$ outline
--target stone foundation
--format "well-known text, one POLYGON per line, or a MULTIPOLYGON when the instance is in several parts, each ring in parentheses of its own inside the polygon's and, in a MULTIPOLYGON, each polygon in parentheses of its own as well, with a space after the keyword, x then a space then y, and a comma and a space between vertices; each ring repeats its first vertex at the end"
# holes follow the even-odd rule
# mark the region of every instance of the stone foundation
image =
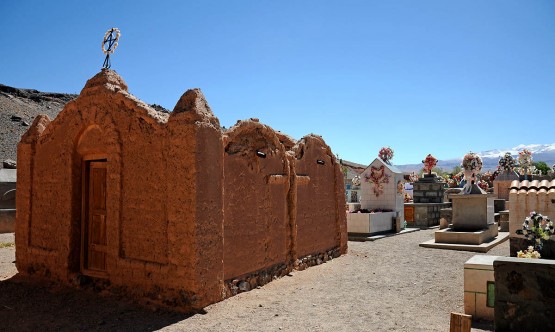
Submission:
POLYGON ((464 244, 473 245, 479 245, 488 241, 494 238, 498 235, 498 225, 495 223, 488 225, 488 228, 482 230, 476 231, 459 231, 449 228, 441 230, 435 232, 435 239, 436 243, 464 244))
POLYGON ((271 281, 289 274, 293 270, 301 271, 309 267, 322 264, 334 258, 341 256, 341 251, 339 247, 320 253, 306 256, 296 260, 294 264, 278 264, 268 268, 259 271, 234 278, 225 282, 225 287, 226 297, 230 297, 242 292, 248 291, 271 282, 271 281))

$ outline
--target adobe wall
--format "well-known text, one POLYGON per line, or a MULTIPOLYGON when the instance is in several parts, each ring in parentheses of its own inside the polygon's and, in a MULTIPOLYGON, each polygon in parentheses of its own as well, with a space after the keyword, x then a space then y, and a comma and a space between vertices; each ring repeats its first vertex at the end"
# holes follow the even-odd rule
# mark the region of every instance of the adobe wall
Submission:
POLYGON ((130 295, 184 310, 197 309, 286 274, 292 269, 317 264, 346 252, 347 243, 345 219, 343 178, 336 160, 330 149, 319 136, 308 135, 299 142, 254 120, 241 121, 224 134, 200 90, 189 90, 180 98, 171 114, 158 112, 129 94, 125 82, 113 71, 103 70, 88 81, 78 98, 68 104, 54 121, 39 115, 18 145, 18 163, 16 239, 16 265, 22 275, 37 275, 79 286, 90 278, 82 276, 81 258, 84 170, 87 160, 106 160, 106 274, 95 280, 109 279, 105 286, 123 290, 130 295))
POLYGON ((212 184, 210 188, 221 187, 222 175, 221 134, 218 123, 201 118, 184 115, 195 112, 195 103, 182 106, 171 115, 157 112, 127 93, 127 86, 115 72, 104 70, 86 83, 78 99, 69 103, 51 124, 47 118, 39 117, 19 144, 18 159, 22 166, 22 180, 18 185, 18 208, 22 213, 18 216, 16 225, 17 267, 21 274, 38 274, 69 282, 78 278, 80 269, 82 162, 84 158, 107 159, 107 248, 106 269, 111 285, 128 288, 129 292, 167 302, 187 306, 200 307, 221 299, 222 273, 213 263, 222 257, 221 242, 213 240, 222 236, 222 213, 210 208, 204 196, 210 196, 221 206, 221 191, 214 193, 195 189, 207 182, 212 184), (199 163, 215 165, 200 170, 199 163), (200 259, 199 252, 207 256, 200 259), (174 297, 181 292, 184 296, 174 297))
POLYGON ((224 171, 224 279, 230 279, 290 261, 290 246, 291 228, 288 214, 289 170, 289 162, 286 157, 284 147, 280 142, 273 129, 260 123, 256 120, 240 121, 226 132, 225 138, 224 171))
POLYGON ((346 234, 346 216, 343 202, 345 195, 344 191, 343 178, 339 165, 329 146, 327 146, 321 137, 314 135, 306 135, 292 148, 295 155, 294 164, 296 195, 295 220, 297 232, 296 239, 296 254, 297 258, 319 253, 340 247, 341 253, 345 253, 346 247, 346 237, 342 238, 342 234, 346 234))

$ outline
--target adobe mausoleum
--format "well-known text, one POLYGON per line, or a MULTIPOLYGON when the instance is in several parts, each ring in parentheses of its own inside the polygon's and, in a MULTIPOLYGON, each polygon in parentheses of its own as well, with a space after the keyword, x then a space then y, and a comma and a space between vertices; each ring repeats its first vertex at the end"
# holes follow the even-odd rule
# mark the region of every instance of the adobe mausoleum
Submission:
POLYGON ((347 241, 343 178, 337 159, 320 136, 310 135, 296 141, 253 119, 239 122, 227 131, 223 131, 199 89, 188 90, 180 99, 171 113, 158 112, 128 93, 126 83, 113 71, 104 69, 87 82, 77 99, 68 103, 61 113, 52 121, 45 116, 38 116, 18 145, 16 248, 17 268, 22 275, 34 275, 76 285, 88 280, 109 289, 114 287, 132 296, 183 310, 194 310, 268 282, 295 269, 303 269, 346 253, 347 241))

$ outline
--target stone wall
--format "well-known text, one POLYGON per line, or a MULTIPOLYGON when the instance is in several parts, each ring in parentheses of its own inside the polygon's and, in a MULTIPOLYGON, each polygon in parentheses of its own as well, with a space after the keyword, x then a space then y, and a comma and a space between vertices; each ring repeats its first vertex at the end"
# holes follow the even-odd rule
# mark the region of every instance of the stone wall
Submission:
POLYGON ((310 192, 297 195, 298 180, 294 173, 296 158, 291 150, 296 142, 255 121, 240 123, 225 135, 199 89, 188 90, 180 99, 171 114, 156 111, 128 93, 126 83, 114 71, 104 70, 88 81, 78 98, 68 104, 54 121, 39 115, 18 145, 18 163, 16 241, 16 265, 22 275, 36 275, 70 284, 81 284, 87 280, 160 304, 187 310, 200 308, 234 294, 225 280, 252 278, 268 280, 267 274, 281 275, 295 267, 297 243, 296 205, 305 206, 308 229, 321 231, 318 237, 304 237, 302 251, 322 255, 336 249, 346 253, 346 234, 343 205, 344 191, 339 166, 325 143, 306 143, 315 153, 307 151, 306 158, 324 158, 327 165, 299 166, 317 186, 310 192), (81 236, 87 232, 85 201, 88 186, 86 173, 91 161, 104 161, 106 166, 105 214, 100 224, 104 235, 103 244, 96 246, 106 261, 101 271, 83 268, 85 251, 81 236), (316 194, 322 211, 310 210, 316 194), (327 160, 319 149, 325 149, 327 160))
POLYGON ((418 181, 413 183, 413 199, 414 203, 443 203, 444 189, 443 183, 433 182, 434 178, 422 178, 418 181))
POLYGON ((407 203, 404 205, 412 206, 414 209, 414 220, 407 223, 411 227, 418 227, 424 229, 435 226, 439 225, 439 221, 441 217, 441 210, 449 207, 451 203, 407 203))
POLYGON ((494 318, 496 331, 555 331, 555 321, 552 316, 555 311, 555 261, 539 259, 525 259, 510 257, 501 257, 494 260, 495 291, 495 301, 494 318))

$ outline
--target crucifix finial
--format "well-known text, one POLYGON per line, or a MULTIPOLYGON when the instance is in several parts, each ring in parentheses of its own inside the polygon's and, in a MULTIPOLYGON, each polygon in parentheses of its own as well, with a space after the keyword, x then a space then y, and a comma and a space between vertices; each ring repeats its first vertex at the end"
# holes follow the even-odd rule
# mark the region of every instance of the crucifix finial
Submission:
POLYGON ((106 57, 103 64, 103 68, 109 69, 111 66, 110 58, 110 54, 113 54, 115 50, 118 45, 118 41, 120 36, 120 30, 117 28, 110 28, 106 33, 103 40, 102 45, 102 50, 106 57))

